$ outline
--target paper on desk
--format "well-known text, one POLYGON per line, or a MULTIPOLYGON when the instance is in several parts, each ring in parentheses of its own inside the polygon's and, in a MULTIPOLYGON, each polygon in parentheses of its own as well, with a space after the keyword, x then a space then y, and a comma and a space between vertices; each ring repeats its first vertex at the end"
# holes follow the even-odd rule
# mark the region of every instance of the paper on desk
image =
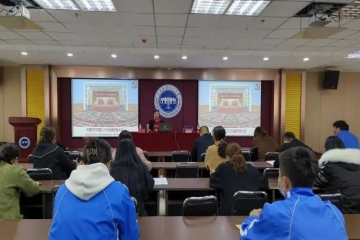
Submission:
POLYGON ((273 166, 274 166, 274 164, 275 160, 270 160, 272 161, 266 161, 267 163, 273 166))
POLYGON ((156 185, 168 185, 168 183, 167 178, 154 178, 155 184, 156 185))
POLYGON ((241 228, 241 224, 237 224, 239 225, 235 225, 240 231, 241 228))

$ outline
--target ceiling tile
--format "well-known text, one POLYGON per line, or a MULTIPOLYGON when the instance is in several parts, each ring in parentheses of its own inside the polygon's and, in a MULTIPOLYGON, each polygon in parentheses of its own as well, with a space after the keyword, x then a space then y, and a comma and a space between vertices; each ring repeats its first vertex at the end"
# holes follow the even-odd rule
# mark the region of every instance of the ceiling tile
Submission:
POLYGON ((255 44, 257 45, 274 46, 278 45, 283 42, 287 40, 285 39, 262 39, 255 44))
POLYGON ((265 37, 268 38, 290 38, 300 31, 297 29, 278 29, 276 30, 275 30, 265 37))
POLYGON ((158 48, 161 49, 180 49, 181 45, 179 44, 180 45, 170 44, 158 44, 158 48))
POLYGON ((204 45, 190 44, 183 44, 181 47, 181 49, 185 50, 188 49, 195 49, 202 50, 204 47, 204 45))
POLYGON ((15 39, 17 40, 6 40, 6 42, 7 42, 14 45, 34 45, 36 44, 28 40, 21 40, 15 39))
POLYGON ((320 47, 312 47, 306 46, 302 46, 297 48, 296 47, 296 51, 308 51, 310 52, 314 51, 320 47))
POLYGON ((40 46, 44 45, 49 46, 58 46, 61 44, 56 41, 52 40, 34 40, 33 42, 38 45, 40 46))
POLYGON ((243 28, 247 28, 256 18, 257 17, 239 16, 231 16, 225 15, 227 16, 223 16, 220 21, 218 27, 225 28, 234 28, 238 29, 243 28))
POLYGON ((48 10, 50 14, 54 16, 59 22, 68 23, 76 23, 97 24, 117 25, 121 25, 122 23, 120 16, 117 12, 88 12, 84 11, 56 10, 48 10))
POLYGON ((250 38, 259 39, 263 38, 272 32, 272 30, 256 29, 241 29, 240 28, 239 33, 240 38, 250 38))
POLYGON ((134 44, 135 46, 135 48, 143 48, 154 49, 155 48, 156 50, 157 46, 156 44, 142 44, 138 43, 140 44, 134 44))
POLYGON ((184 35, 185 29, 185 28, 166 27, 165 27, 156 27, 156 30, 157 36, 162 36, 181 37, 184 35))
POLYGON ((339 40, 337 41, 332 43, 327 46, 333 47, 331 46, 340 47, 349 47, 359 42, 360 41, 354 40, 339 40))
POLYGON ((336 51, 340 49, 339 47, 331 47, 325 46, 327 47, 323 47, 316 50, 318 52, 332 52, 336 51))
POLYGON ((293 46, 286 46, 280 45, 273 48, 273 50, 290 51, 291 51, 297 47, 293 46))
POLYGON ((178 27, 185 27, 187 19, 188 14, 155 14, 156 27, 157 26, 161 26, 178 27))
POLYGON ((276 46, 259 46, 255 45, 257 46, 252 46, 251 49, 254 50, 271 50, 276 46))
POLYGON ((110 46, 114 48, 133 48, 133 44, 130 42, 120 42, 118 43, 109 43, 110 46))
POLYGON ((309 46, 320 47, 328 45, 338 40, 335 39, 315 39, 305 44, 304 46, 309 46))
POLYGON ((128 13, 153 13, 153 7, 152 0, 117 0, 113 2, 115 7, 116 8, 118 12, 123 13, 123 12, 128 13))
POLYGON ((43 31, 60 32, 71 32, 71 30, 67 29, 65 26, 60 23, 56 22, 38 22, 38 24, 45 30, 43 31))
POLYGON ((157 40, 158 44, 177 44, 175 45, 179 44, 179 46, 182 42, 182 38, 180 37, 157 37, 157 40))
POLYGON ((49 36, 42 32, 38 31, 17 31, 17 33, 18 33, 24 37, 30 40, 52 40, 49 36))
POLYGON ((118 35, 123 34, 123 35, 128 34, 128 32, 125 26, 117 26, 99 25, 94 25, 95 31, 98 34, 114 35, 118 35))
POLYGON ((156 37, 154 36, 131 36, 130 38, 131 42, 135 43, 136 44, 141 44, 146 46, 150 46, 152 44, 156 44, 156 37), (147 40, 146 41, 144 44, 143 39, 147 40))
POLYGON ((185 31, 185 37, 208 37, 212 34, 213 30, 214 29, 206 27, 200 28, 193 28, 187 27, 185 31))
POLYGON ((76 23, 64 23, 65 27, 71 31, 71 32, 76 33, 88 33, 92 34, 96 33, 96 26, 95 28, 94 24, 76 23))
POLYGON ((85 44, 79 41, 75 42, 76 41, 58 41, 61 45, 66 46, 85 46, 85 44))
POLYGON ((65 41, 79 41, 75 34, 69 33, 60 33, 46 32, 46 34, 50 36, 52 38, 56 40, 65 41))
POLYGON ((10 30, 6 31, 0 31, 0 39, 6 40, 9 39, 15 39, 22 40, 20 39, 24 40, 24 37, 23 37, 15 32, 10 30))
POLYGON ((287 40, 282 43, 281 44, 281 45, 286 46, 300 46, 305 44, 309 42, 310 41, 312 40, 310 39, 289 39, 287 40))
POLYGON ((192 5, 192 0, 154 0, 154 3, 155 13, 190 13, 192 5))
POLYGON ((217 27, 218 23, 219 24, 221 17, 221 15, 215 15, 197 14, 190 14, 189 17, 187 25, 189 27, 217 27))
POLYGON ((154 26, 154 14, 148 14, 130 13, 121 13, 120 15, 123 22, 126 26, 154 26))
POLYGON ((128 30, 129 35, 136 36, 144 36, 142 35, 151 36, 155 36, 155 27, 143 26, 132 26, 134 27, 129 27, 128 30))
POLYGON ((290 18, 280 26, 279 25, 279 29, 286 29, 284 28, 291 29, 304 29, 308 27, 313 21, 313 18, 307 17, 300 18, 298 17, 293 17, 291 18, 290 18))
POLYGON ((57 20, 50 15, 47 11, 48 10, 40 9, 28 9, 30 14, 30 19, 35 22, 57 22, 57 20))
POLYGON ((342 39, 350 36, 358 32, 356 31, 349 30, 345 30, 343 31, 342 31, 329 37, 329 38, 334 39, 342 39))
POLYGON ((348 23, 343 25, 342 27, 347 27, 349 31, 350 30, 360 30, 360 19, 356 19, 348 23))
POLYGON ((216 50, 224 50, 228 48, 230 46, 227 44, 209 44, 205 46, 205 49, 216 50))
POLYGON ((272 1, 269 6, 266 7, 262 13, 260 13, 260 16, 275 17, 291 17, 301 10, 309 4, 309 1, 304 2, 282 1, 272 1))
POLYGON ((251 22, 248 26, 249 29, 254 29, 252 28, 259 29, 275 29, 277 28, 285 22, 288 18, 284 18, 268 17, 260 17, 262 18, 258 18, 251 22))
POLYGON ((239 37, 239 31, 234 29, 219 28, 215 28, 211 36, 211 38, 216 39, 224 39, 222 38, 229 39, 233 39, 237 37, 239 37))
POLYGON ((352 40, 356 40, 359 39, 360 41, 360 31, 353 31, 355 32, 351 35, 345 38, 346 39, 352 40))
POLYGON ((184 38, 182 43, 185 45, 204 45, 210 40, 207 38, 188 38, 186 37, 184 38))

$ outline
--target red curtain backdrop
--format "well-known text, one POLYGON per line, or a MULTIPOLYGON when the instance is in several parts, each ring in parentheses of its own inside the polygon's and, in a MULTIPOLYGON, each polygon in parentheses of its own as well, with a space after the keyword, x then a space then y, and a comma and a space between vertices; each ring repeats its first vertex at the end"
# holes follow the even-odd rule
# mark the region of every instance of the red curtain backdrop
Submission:
MULTIPOLYGON (((150 80, 144 79, 139 81, 139 120, 144 129, 149 120, 153 117, 154 105, 154 97, 155 93, 159 87, 165 84, 171 84, 177 87, 182 94, 183 102, 182 109, 178 115, 171 119, 164 119, 165 122, 173 123, 173 131, 181 131, 184 125, 193 126, 195 130, 197 126, 198 104, 198 80, 150 80)), ((58 138, 64 146, 71 148, 81 148, 84 146, 84 142, 82 138, 72 138, 71 119, 71 79, 67 78, 58 78, 58 113, 59 119, 58 138)), ((273 81, 261 81, 261 126, 271 134, 272 134, 273 117, 274 83, 273 81)), ((252 141, 252 137, 229 137, 226 142, 236 142, 245 147, 251 146, 252 141)), ((106 138, 112 147, 116 147, 117 143, 117 138, 106 138)))

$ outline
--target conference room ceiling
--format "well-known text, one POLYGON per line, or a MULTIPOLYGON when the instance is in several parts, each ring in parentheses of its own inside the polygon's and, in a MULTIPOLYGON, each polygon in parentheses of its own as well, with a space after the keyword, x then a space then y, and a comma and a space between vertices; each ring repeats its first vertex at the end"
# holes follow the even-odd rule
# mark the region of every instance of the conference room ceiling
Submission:
MULTIPOLYGON (((2 65, 21 64, 84 65, 145 67, 190 68, 281 68, 304 69, 330 67, 353 70, 360 69, 360 60, 345 58, 349 53, 360 50, 360 19, 342 19, 340 23, 332 21, 326 27, 343 27, 347 29, 324 39, 291 39, 295 34, 306 28, 314 21, 314 17, 295 18, 293 16, 313 1, 299 0, 274 0, 257 16, 243 16, 190 14, 193 0, 112 0, 117 12, 92 12, 61 10, 30 9, 31 20, 40 25, 45 30, 10 30, 0 27, 0 56, 3 60, 2 65), (74 57, 68 57, 67 53, 72 53, 74 57), (116 54, 118 58, 112 58, 111 54, 116 54), (159 59, 154 59, 154 55, 159 55, 159 59), (263 57, 268 57, 269 61, 264 61, 263 57), (26 57, 20 52, 27 52, 26 57), (181 57, 187 55, 187 60, 181 57), (222 60, 227 55, 228 60, 222 60), (309 57, 309 61, 302 60, 309 57)), ((341 3, 351 3, 353 0, 329 0, 326 2, 341 3)))

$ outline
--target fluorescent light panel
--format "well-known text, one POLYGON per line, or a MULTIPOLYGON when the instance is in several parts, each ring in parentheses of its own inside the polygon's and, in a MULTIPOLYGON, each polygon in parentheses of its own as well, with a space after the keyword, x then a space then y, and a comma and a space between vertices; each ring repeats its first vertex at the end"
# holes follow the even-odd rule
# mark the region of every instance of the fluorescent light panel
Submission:
POLYGON ((44 8, 47 9, 66 10, 79 10, 77 6, 70 0, 36 0, 36 2, 44 8))
POLYGON ((226 13, 228 15, 235 15, 252 16, 256 16, 260 14, 270 2, 271 1, 264 1, 260 0, 258 1, 251 0, 253 1, 243 0, 235 0, 231 6, 226 13))
POLYGON ((116 12, 116 10, 111 0, 74 0, 79 7, 84 11, 93 11, 112 12, 116 12))
POLYGON ((231 1, 232 0, 194 0, 194 2, 192 8, 191 13, 206 14, 223 14, 228 7, 231 1))

